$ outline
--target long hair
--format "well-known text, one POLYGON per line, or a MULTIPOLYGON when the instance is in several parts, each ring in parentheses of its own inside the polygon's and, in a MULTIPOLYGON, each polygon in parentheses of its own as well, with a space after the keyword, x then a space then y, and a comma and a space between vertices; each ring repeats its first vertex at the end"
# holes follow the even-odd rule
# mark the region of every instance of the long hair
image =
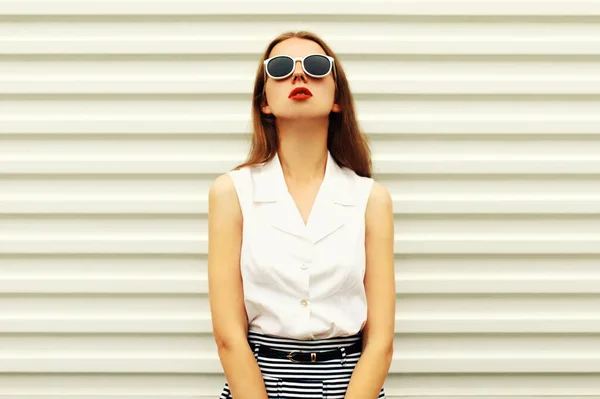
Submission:
POLYGON ((291 32, 283 33, 274 39, 267 47, 260 61, 254 84, 252 107, 252 115, 253 129, 250 150, 246 161, 233 170, 248 166, 255 166, 271 160, 278 151, 278 141, 277 128, 274 115, 262 113, 262 105, 266 104, 264 60, 268 58, 271 51, 278 43, 291 38, 299 38, 311 40, 320 45, 326 54, 334 58, 334 71, 336 79, 336 90, 335 101, 341 108, 340 112, 330 112, 327 143, 327 147, 337 164, 353 170, 358 176, 371 177, 372 172, 371 153, 367 137, 361 131, 356 118, 354 102, 346 75, 337 57, 328 45, 315 34, 305 31, 291 32))

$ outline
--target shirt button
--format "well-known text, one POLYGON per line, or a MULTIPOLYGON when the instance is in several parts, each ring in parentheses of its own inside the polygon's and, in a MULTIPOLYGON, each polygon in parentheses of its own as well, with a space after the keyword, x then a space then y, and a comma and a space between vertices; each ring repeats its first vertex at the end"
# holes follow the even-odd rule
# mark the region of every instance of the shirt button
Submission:
POLYGON ((306 270, 308 267, 309 266, 303 263, 301 266, 302 271, 303 270, 306 270))
POLYGON ((300 303, 302 307, 307 307, 308 305, 308 301, 307 301, 303 299, 300 303))

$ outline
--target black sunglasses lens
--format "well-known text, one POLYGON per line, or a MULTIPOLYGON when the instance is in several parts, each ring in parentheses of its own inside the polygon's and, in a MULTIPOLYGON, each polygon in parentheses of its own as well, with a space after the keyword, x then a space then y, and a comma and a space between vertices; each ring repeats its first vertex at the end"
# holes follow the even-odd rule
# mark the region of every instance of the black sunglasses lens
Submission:
POLYGON ((326 75, 329 71, 331 64, 330 60, 326 57, 322 55, 312 55, 307 57, 304 61, 304 66, 309 74, 321 76, 326 75))
POLYGON ((276 78, 285 76, 289 74, 293 70, 294 64, 293 59, 286 57, 278 57, 273 59, 267 63, 267 67, 268 73, 272 76, 276 78))

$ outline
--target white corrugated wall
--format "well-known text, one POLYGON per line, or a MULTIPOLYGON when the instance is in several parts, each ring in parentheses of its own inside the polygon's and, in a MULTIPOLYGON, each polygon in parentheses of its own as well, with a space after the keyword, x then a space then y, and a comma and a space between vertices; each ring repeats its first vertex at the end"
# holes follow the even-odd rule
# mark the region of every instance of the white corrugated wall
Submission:
POLYGON ((251 90, 260 55, 272 37, 289 29, 308 29, 322 36, 338 54, 350 79, 361 124, 372 140, 376 176, 393 194, 396 217, 397 330, 395 355, 386 387, 389 398, 473 398, 600 397, 600 2, 596 1, 312 1, 117 1, 0 1, 0 398, 92 398, 217 399, 225 380, 212 337, 207 292, 207 191, 213 179, 244 159, 248 146, 251 90))

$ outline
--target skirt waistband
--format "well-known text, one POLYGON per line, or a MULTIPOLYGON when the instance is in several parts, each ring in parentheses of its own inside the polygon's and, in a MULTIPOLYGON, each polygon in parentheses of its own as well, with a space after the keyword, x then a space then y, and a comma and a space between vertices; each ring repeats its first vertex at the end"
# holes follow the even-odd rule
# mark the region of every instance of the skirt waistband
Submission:
POLYGON ((353 335, 341 337, 335 337, 323 339, 311 340, 302 340, 268 335, 253 331, 248 331, 248 342, 253 345, 258 344, 267 346, 275 349, 286 350, 315 351, 335 349, 341 347, 349 346, 357 342, 362 341, 362 332, 353 335))

